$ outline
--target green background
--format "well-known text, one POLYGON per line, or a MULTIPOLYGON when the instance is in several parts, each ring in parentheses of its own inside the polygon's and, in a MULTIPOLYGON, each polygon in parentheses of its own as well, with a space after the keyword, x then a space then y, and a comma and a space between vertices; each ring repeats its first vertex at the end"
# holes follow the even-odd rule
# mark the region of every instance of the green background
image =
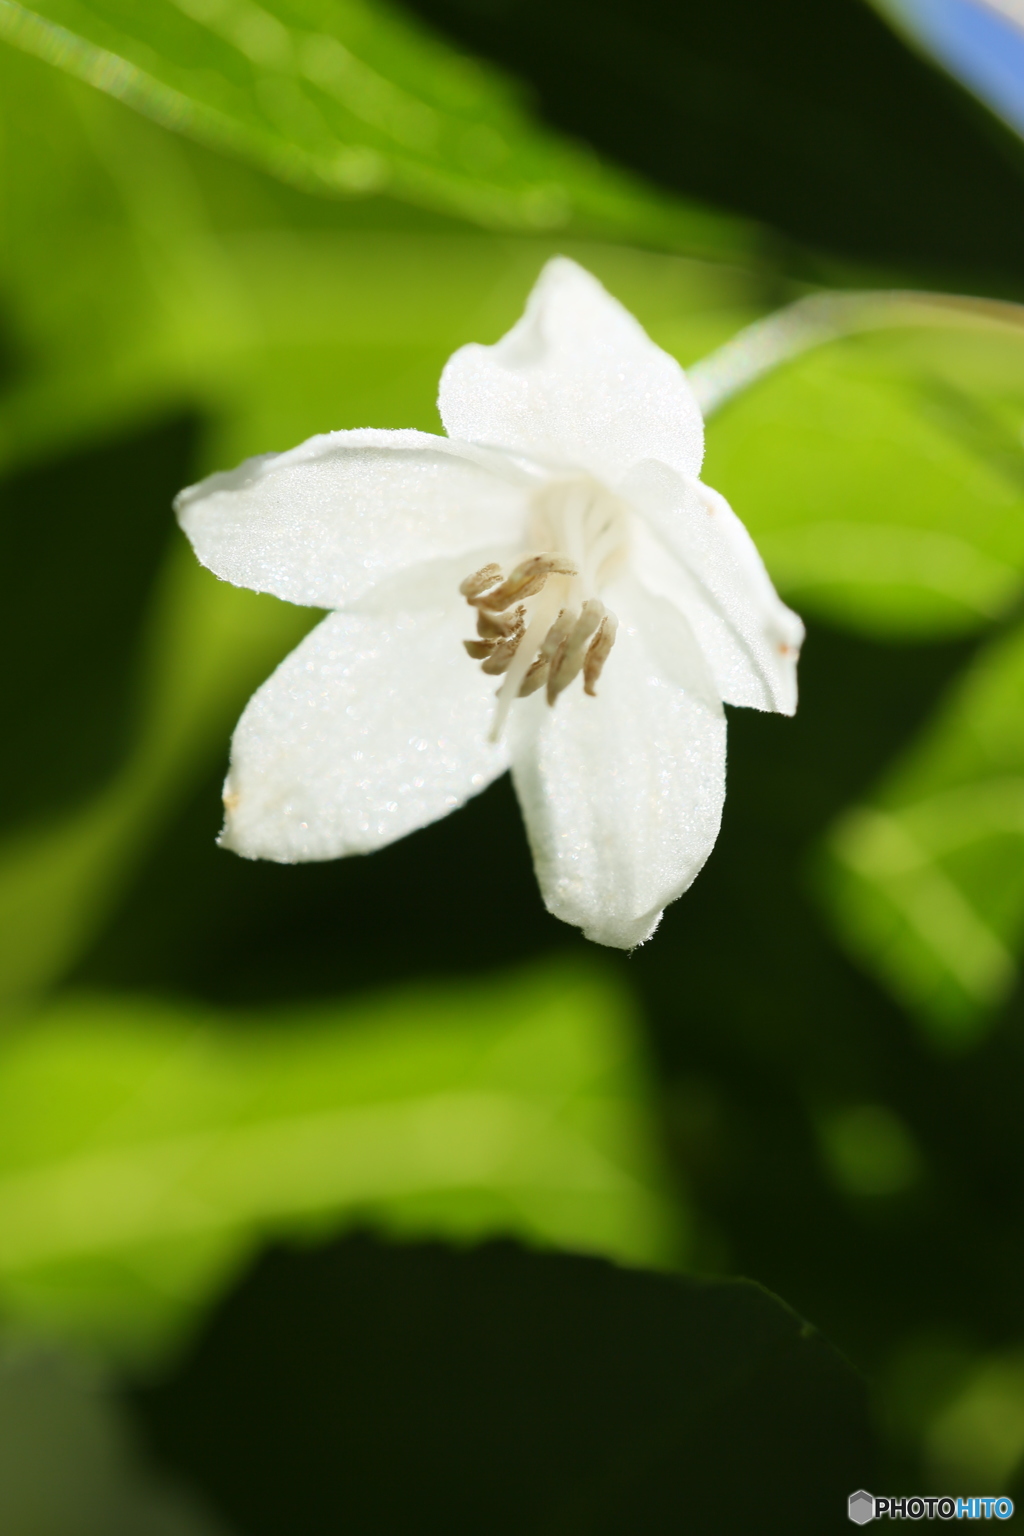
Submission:
POLYGON ((242 862, 214 848, 229 733, 244 700, 317 615, 219 585, 197 567, 168 512, 173 492, 202 474, 332 427, 436 426, 436 377, 453 348, 507 329, 545 258, 561 250, 587 265, 685 365, 812 288, 915 288, 1024 299, 1023 151, 1006 130, 858 4, 587 5, 451 0, 406 11, 330 0, 0 3, 0 442, 8 740, 0 761, 0 1514, 11 1533, 388 1531, 642 1532, 843 1529, 849 1491, 1009 1493, 1024 1449, 1022 1020, 1018 974, 1024 929, 1023 333, 1015 310, 857 330, 804 353, 723 405, 709 420, 706 479, 729 496, 809 630, 795 721, 732 710, 726 821, 712 860, 648 945, 629 958, 594 949, 544 913, 507 780, 444 821, 366 859, 294 868, 242 862))

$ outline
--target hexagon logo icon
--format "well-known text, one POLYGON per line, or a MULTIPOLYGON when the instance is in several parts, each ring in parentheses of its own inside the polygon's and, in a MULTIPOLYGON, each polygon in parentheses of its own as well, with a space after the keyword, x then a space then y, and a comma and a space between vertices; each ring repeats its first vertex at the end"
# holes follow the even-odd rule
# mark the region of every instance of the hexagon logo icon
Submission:
POLYGON ((874 1498, 871 1494, 862 1489, 850 1495, 848 1503, 848 1518, 855 1524, 862 1525, 874 1519, 875 1515, 874 1498))

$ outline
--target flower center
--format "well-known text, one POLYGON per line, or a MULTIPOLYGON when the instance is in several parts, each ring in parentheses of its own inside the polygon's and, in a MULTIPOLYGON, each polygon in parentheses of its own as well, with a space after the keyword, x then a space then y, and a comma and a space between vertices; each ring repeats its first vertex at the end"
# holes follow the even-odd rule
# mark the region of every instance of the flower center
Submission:
POLYGON ((549 706, 581 671, 585 693, 594 697, 598 679, 614 643, 617 621, 597 595, 623 564, 627 555, 628 517, 626 506, 589 476, 547 483, 533 498, 527 528, 528 547, 541 552, 528 554, 506 578, 498 564, 487 565, 464 580, 459 589, 477 613, 477 639, 463 642, 470 656, 481 661, 484 673, 503 676, 492 739, 498 740, 513 701, 545 687, 549 706))

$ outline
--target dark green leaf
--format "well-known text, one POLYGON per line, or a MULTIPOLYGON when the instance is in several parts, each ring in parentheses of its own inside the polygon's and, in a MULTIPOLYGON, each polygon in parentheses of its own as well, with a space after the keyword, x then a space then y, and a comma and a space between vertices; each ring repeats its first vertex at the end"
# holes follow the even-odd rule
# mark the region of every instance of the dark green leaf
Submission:
POLYGON ((847 1495, 871 1480, 871 1457, 862 1390, 852 1372, 812 1329, 769 1294, 751 1283, 689 1280, 621 1269, 596 1259, 528 1253, 505 1243, 461 1254, 437 1245, 392 1248, 354 1237, 317 1253, 269 1252, 210 1320, 196 1349, 168 1381, 136 1396, 151 1443, 170 1468, 187 1477, 250 1536, 286 1536, 295 1530, 340 1530, 398 1536, 428 1528, 454 1536, 625 1536, 629 1533, 831 1532, 845 1529, 847 1495))

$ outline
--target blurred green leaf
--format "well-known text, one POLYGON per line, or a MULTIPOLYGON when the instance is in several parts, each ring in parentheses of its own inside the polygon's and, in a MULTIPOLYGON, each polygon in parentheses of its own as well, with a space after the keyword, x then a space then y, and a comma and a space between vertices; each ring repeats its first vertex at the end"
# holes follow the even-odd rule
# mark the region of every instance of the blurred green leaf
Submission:
POLYGON ((307 630, 314 613, 218 583, 199 567, 182 543, 174 548, 152 611, 139 674, 136 743, 120 770, 100 793, 75 811, 11 835, 0 846, 0 1001, 33 993, 50 985, 92 939, 170 812, 217 756, 226 757, 227 735, 249 692, 307 630))
POLYGON ((193 1497, 140 1463, 123 1409, 97 1373, 52 1347, 10 1338, 0 1345, 0 1527, 6 1536, 222 1536, 226 1528, 193 1497))
POLYGON ((860 1197, 883 1197, 901 1194, 919 1181, 923 1171, 923 1159, 906 1125, 890 1110, 880 1104, 857 1104, 820 1116, 819 1132, 824 1162, 833 1182, 846 1193, 860 1197))
MULTIPOLYGON (((779 586, 804 611, 881 638, 934 639, 987 627, 1019 604, 1024 570, 1024 312, 1020 306, 938 295, 867 293, 812 296, 753 325, 698 365, 690 374, 707 410, 726 407, 710 429, 707 475, 740 506, 779 586)), ((960 1045, 980 1036, 1017 979, 1024 928, 1024 880, 1022 876, 1024 644, 1018 634, 984 652, 944 709, 870 802, 842 817, 829 838, 819 885, 846 943, 939 1040, 960 1045)))
POLYGON ((1018 629, 981 652, 923 737, 886 778, 869 803, 846 813, 829 836, 821 885, 841 932, 853 951, 914 1011, 935 1038, 953 1045, 970 1042, 982 1033, 1018 977, 1018 956, 1024 936, 1024 631, 1018 629))
POLYGON ((212 230, 208 213, 180 141, 96 93, 10 48, 0 47, 0 203, 5 228, 0 250, 0 293, 13 351, 0 427, 0 464, 23 461, 106 434, 122 422, 136 423, 205 399, 199 382, 251 334, 252 320, 232 294, 232 274, 212 230))
POLYGON ((87 0, 40 0, 32 5, 0 0, 0 37, 137 108, 164 126, 252 161, 304 189, 340 196, 381 192, 502 230, 560 229, 575 226, 684 249, 717 248, 741 227, 604 168, 591 154, 534 125, 512 89, 495 71, 470 60, 380 0, 194 0, 87 0))
POLYGON ((494 339, 514 320, 543 260, 564 247, 623 288, 623 297, 690 358, 726 337, 760 308, 758 275, 724 263, 662 257, 573 239, 488 237, 455 222, 439 221, 377 201, 368 228, 352 221, 361 205, 336 204, 300 194, 159 128, 114 100, 14 50, 0 46, 0 198, 6 234, 0 249, 0 297, 9 317, 16 367, 8 380, 0 426, 0 464, 16 463, 182 406, 201 409, 226 431, 210 448, 211 469, 243 453, 285 447, 317 430, 369 423, 436 426, 434 400, 440 367, 454 348, 471 339, 494 339))
POLYGON ((952 1400, 933 1416, 925 1435, 925 1466, 930 1486, 944 1493, 979 1485, 1006 1488, 1011 1482, 1019 1486, 1024 1450, 1024 1352, 1018 1347, 980 1361, 952 1400))
POLYGON ((604 967, 553 967, 337 1005, 260 1015, 223 1015, 144 998, 88 997, 60 1000, 0 1046, 0 1303, 11 1316, 125 1348, 156 1344, 177 1329, 267 1230, 314 1234, 343 1223, 371 1221, 397 1232, 439 1232, 466 1239, 500 1231, 652 1266, 679 1257, 675 1209, 661 1194, 629 1002, 604 967))
POLYGON ((184 480, 191 478, 200 424, 192 417, 180 415, 0 477, 0 515, 7 569, 19 577, 7 583, 0 613, 0 653, 18 660, 5 669, 4 697, 10 720, 16 723, 17 750, 0 755, 0 845, 13 827, 57 816, 96 793, 119 766, 132 740, 133 685, 138 683, 138 655, 162 565, 178 533, 168 516, 169 502, 184 480))
MULTIPOLYGON (((763 377, 752 369, 752 387, 730 400, 710 426, 706 476, 741 510, 778 585, 795 606, 870 635, 923 640, 984 628, 1019 599, 1024 568, 1024 326, 978 314, 972 332, 970 312, 926 320, 928 328, 849 336, 818 346, 763 377)), ((874 295, 848 297, 869 306, 874 295)))
POLYGON ((530 1251, 517 1244, 490 1242, 463 1253, 441 1243, 387 1244, 361 1233, 305 1253, 265 1252, 210 1316, 183 1360, 132 1393, 132 1403, 160 1462, 203 1491, 240 1531, 272 1536, 327 1530, 397 1536, 429 1531, 455 1536, 647 1536, 683 1530, 705 1536, 786 1536, 839 1531, 851 1489, 873 1485, 874 1460, 863 1383, 814 1328, 756 1283, 646 1273, 587 1256, 530 1251))

